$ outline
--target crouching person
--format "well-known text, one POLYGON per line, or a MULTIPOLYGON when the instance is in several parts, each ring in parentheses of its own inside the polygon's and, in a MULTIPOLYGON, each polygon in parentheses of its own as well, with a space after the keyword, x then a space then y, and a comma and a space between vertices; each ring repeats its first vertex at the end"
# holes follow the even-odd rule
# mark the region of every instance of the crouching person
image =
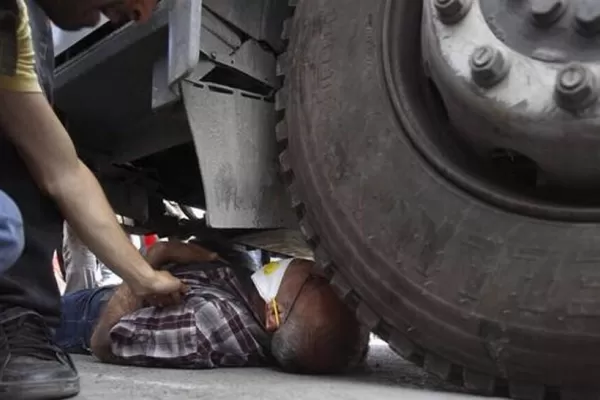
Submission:
POLYGON ((126 285, 76 292, 63 298, 63 318, 56 340, 65 350, 78 353, 90 351, 102 362, 139 366, 173 368, 206 368, 274 365, 291 372, 308 373, 336 373, 360 363, 366 354, 369 335, 331 289, 325 278, 313 272, 313 262, 301 260, 287 260, 269 264, 254 272, 244 266, 243 258, 222 256, 194 244, 166 242, 155 245, 148 251, 147 258, 153 267, 167 269, 186 284, 187 291, 180 306, 150 307, 135 297, 126 285))

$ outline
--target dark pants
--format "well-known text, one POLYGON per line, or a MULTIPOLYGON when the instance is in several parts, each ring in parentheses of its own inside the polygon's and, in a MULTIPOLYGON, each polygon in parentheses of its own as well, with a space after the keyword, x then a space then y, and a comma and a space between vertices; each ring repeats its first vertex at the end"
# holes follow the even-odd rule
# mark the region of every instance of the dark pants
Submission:
MULTIPOLYGON (((9 271, 0 278, 0 309, 16 306, 38 312, 51 325, 58 324, 60 315, 60 296, 53 272, 52 263, 53 251, 61 246, 62 230, 62 218, 52 200, 43 194, 37 187, 23 162, 13 147, 0 131, 0 188, 14 200, 21 212, 25 238, 25 245, 22 255, 9 271)), ((52 76, 54 55, 52 51, 50 26, 34 2, 30 2, 30 19, 36 54, 36 65, 44 87, 48 88, 52 76)))
POLYGON ((66 352, 80 354, 90 354, 90 343, 92 334, 99 317, 106 304, 114 292, 115 287, 104 287, 96 289, 86 289, 63 296, 62 301, 62 312, 61 321, 59 326, 55 333, 55 343, 66 352))
POLYGON ((21 257, 17 261, 0 279, 0 308, 17 306, 34 311, 42 315, 49 325, 54 325, 58 323, 60 315, 60 295, 53 271, 52 262, 53 252, 61 245, 62 229, 62 219, 52 200, 42 194, 33 181, 25 166, 12 145, 0 137, 0 189, 7 193, 19 207, 22 215, 25 244, 21 257))

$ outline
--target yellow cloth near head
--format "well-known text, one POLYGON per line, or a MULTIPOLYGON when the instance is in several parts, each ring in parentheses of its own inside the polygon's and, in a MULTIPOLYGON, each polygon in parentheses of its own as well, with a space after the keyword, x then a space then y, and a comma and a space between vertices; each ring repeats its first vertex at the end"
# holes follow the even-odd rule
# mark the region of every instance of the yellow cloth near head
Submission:
POLYGON ((278 329, 279 328, 281 324, 279 310, 277 301, 274 298, 272 301, 272 305, 274 312, 276 325, 278 329))
POLYGON ((280 269, 280 264, 276 262, 271 262, 264 266, 264 273, 266 276, 270 275, 275 272, 279 267, 280 269))
POLYGON ((42 92, 35 69, 35 59, 31 29, 29 25, 29 20, 27 7, 23 0, 17 0, 20 10, 19 22, 17 29, 17 39, 18 57, 15 76, 0 75, 0 89, 16 92, 21 92, 38 93, 42 92))

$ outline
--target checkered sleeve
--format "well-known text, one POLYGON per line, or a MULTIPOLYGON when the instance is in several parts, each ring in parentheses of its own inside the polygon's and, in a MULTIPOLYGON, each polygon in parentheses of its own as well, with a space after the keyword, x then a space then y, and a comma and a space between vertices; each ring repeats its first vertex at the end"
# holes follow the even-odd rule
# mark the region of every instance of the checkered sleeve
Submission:
POLYGON ((113 354, 129 365, 177 368, 208 368, 259 365, 264 358, 263 349, 253 334, 255 329, 260 329, 251 312, 231 294, 218 288, 205 286, 195 286, 186 297, 184 304, 175 307, 159 308, 145 308, 125 317, 112 329, 110 334, 113 354))
POLYGON ((228 367, 257 366, 261 364, 265 358, 262 346, 257 340, 253 332, 259 329, 253 317, 242 306, 231 301, 226 301, 216 298, 208 298, 207 306, 202 308, 200 312, 195 315, 196 320, 198 353, 203 364, 207 367, 228 367))
POLYGON ((115 356, 132 365, 147 366, 160 366, 169 367, 189 365, 197 362, 196 331, 194 311, 184 304, 178 306, 163 308, 147 307, 124 317, 112 328, 110 333, 112 352, 115 356))

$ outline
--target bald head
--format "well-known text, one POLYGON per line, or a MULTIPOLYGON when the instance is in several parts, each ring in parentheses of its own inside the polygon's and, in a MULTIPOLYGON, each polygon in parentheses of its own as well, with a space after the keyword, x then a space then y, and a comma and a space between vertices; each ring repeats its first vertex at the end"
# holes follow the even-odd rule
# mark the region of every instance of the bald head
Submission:
POLYGON ((368 347, 369 332, 362 327, 354 315, 342 301, 336 295, 324 277, 310 275, 304 284, 284 324, 274 333, 271 346, 272 354, 282 368, 291 372, 308 373, 335 373, 340 372, 357 363, 363 358, 368 347))

